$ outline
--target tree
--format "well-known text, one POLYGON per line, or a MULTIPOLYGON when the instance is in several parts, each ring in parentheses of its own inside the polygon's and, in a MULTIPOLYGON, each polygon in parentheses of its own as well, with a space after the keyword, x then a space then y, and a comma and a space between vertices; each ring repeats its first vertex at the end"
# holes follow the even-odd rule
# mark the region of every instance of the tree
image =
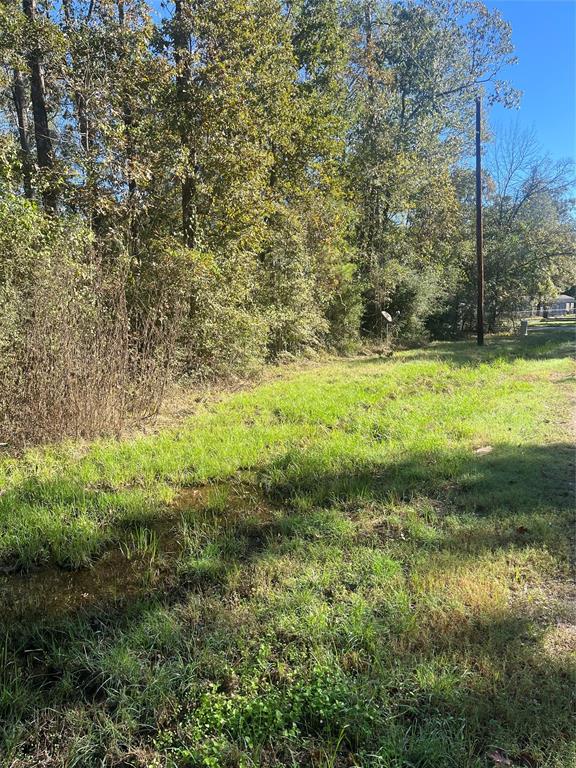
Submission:
MULTIPOLYGON (((541 304, 568 288, 576 279, 576 226, 574 200, 570 198, 574 181, 573 164, 568 161, 553 161, 542 152, 532 131, 521 131, 517 124, 508 131, 499 132, 488 152, 484 182, 484 213, 486 312, 489 331, 496 331, 507 321, 537 302, 541 304)), ((459 202, 458 222, 451 244, 453 267, 447 285, 446 304, 430 321, 439 334, 448 335, 473 327, 475 300, 474 247, 474 175, 469 169, 460 168, 452 175, 459 202)))
MULTIPOLYGON (((420 4, 405 2, 384 3, 366 0, 349 4, 349 17, 356 43, 351 62, 350 81, 358 116, 350 137, 350 173, 360 212, 358 238, 365 281, 366 312, 364 322, 366 330, 377 328, 381 307, 393 300, 394 293, 407 271, 437 270, 453 227, 456 208, 449 172, 470 141, 472 94, 495 79, 498 70, 513 59, 509 28, 497 12, 490 13, 480 3, 432 1, 420 4)), ((508 99, 511 93, 498 85, 498 98, 508 99)))
POLYGON ((497 138, 489 157, 488 170, 490 178, 489 203, 486 213, 487 305, 490 330, 496 330, 501 314, 523 308, 530 302, 550 298, 570 285, 576 275, 576 223, 573 217, 573 202, 567 197, 574 185, 574 166, 569 160, 554 162, 542 152, 532 132, 521 131, 517 125, 497 138))
MULTIPOLYGON (((458 166, 471 145, 473 95, 486 88, 494 99, 510 104, 515 95, 495 78, 502 65, 513 62, 510 27, 476 0, 172 0, 159 9, 148 0, 4 0, 0 4, 2 69, 0 83, 0 185, 8 199, 27 197, 34 214, 25 217, 26 205, 14 208, 28 223, 47 219, 47 228, 82 229, 83 245, 73 269, 90 269, 113 293, 124 314, 127 359, 145 360, 195 376, 213 376, 248 368, 267 359, 322 346, 345 348, 362 331, 377 334, 383 308, 401 315, 396 327, 404 340, 421 331, 422 320, 444 301, 466 303, 470 283, 470 207, 465 169, 458 166)), ((487 205, 487 268, 489 305, 495 322, 517 294, 545 297, 569 271, 573 226, 566 195, 566 169, 553 167, 520 143, 511 157, 499 159, 487 205)), ((43 255, 42 281, 58 261, 57 252, 43 255)))
MULTIPOLYGON (((45 207, 48 211, 54 212, 57 204, 57 193, 55 180, 53 174, 55 163, 55 155, 49 123, 43 60, 44 53, 42 46, 45 39, 38 19, 37 0, 22 0, 22 9, 27 21, 26 35, 29 41, 28 48, 26 52, 30 75, 30 92, 32 108, 37 162, 40 170, 43 174, 42 189, 42 196, 45 207)), ((15 94, 19 91, 20 80, 19 73, 15 80, 16 89, 15 94)), ((17 108, 21 107, 21 100, 18 99, 19 104, 17 108)))

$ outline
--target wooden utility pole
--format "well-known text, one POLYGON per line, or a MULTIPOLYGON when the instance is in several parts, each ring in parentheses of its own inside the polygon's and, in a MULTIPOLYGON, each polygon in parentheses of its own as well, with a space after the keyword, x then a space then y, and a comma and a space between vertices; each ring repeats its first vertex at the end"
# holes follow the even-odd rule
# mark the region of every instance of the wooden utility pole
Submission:
POLYGON ((481 146, 481 97, 477 95, 476 100, 476 241, 477 263, 477 342, 480 347, 484 344, 484 270, 483 245, 482 189, 481 146))

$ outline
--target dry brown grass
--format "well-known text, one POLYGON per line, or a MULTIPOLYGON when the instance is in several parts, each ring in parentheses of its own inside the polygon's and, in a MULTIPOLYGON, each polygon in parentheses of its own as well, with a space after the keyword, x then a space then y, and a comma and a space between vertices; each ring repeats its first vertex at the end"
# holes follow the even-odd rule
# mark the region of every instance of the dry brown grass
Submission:
POLYGON ((126 303, 126 278, 122 274, 106 280, 99 264, 91 264, 81 273, 76 264, 52 265, 37 276, 21 304, 17 325, 10 337, 10 363, 0 367, 0 440, 15 448, 32 443, 47 443, 67 437, 89 439, 102 434, 119 435, 129 421, 157 413, 168 378, 176 332, 157 322, 157 311, 153 307, 142 313, 135 323, 126 303))

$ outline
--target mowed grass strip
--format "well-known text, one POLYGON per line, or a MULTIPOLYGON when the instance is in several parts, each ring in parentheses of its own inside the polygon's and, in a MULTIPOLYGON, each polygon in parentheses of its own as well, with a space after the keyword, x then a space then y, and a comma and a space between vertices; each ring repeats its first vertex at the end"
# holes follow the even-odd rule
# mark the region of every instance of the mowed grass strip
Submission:
MULTIPOLYGON (((140 557, 141 588, 122 593, 122 571, 113 569, 114 598, 85 606, 63 600, 59 611, 5 612, 0 679, 3 766, 358 766, 483 768, 498 764, 560 768, 576 766, 575 677, 576 625, 569 560, 574 512, 571 407, 575 372, 567 337, 537 335, 521 340, 498 339, 481 351, 468 344, 446 344, 402 353, 390 362, 372 358, 338 361, 300 372, 210 405, 177 429, 134 440, 36 450, 2 464, 0 553, 6 568, 48 567, 47 584, 57 569, 92 565, 100 579, 99 562, 116 550, 128 564, 140 557), (163 553, 154 526, 166 519, 177 547, 163 553)), ((17 603, 39 579, 14 573, 0 578, 9 609, 10 584, 18 584, 17 603)))

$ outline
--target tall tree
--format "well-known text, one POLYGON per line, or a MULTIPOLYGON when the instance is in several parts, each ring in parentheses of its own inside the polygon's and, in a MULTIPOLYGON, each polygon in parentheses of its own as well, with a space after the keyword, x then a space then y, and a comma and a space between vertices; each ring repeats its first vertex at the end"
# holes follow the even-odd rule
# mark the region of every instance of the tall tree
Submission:
MULTIPOLYGON (((373 0, 355 0, 348 5, 348 16, 356 43, 351 61, 350 86, 358 116, 350 137, 350 162, 351 182, 360 210, 358 237, 366 286, 365 329, 376 328, 383 303, 394 301, 392 295, 408 270, 436 269, 434 262, 446 246, 456 201, 450 187, 450 170, 470 139, 471 109, 474 94, 495 78, 498 70, 513 59, 509 27, 496 12, 491 13, 479 4, 447 0, 431 0, 419 4, 401 0, 390 3, 373 0)), ((511 97, 506 89, 495 86, 502 99, 511 97)))
POLYGON ((28 22, 29 47, 27 53, 27 57, 30 74, 30 92, 34 125, 35 144, 38 165, 41 172, 42 197, 46 211, 55 212, 58 196, 55 176, 53 172, 55 165, 55 159, 54 148, 49 123, 42 46, 43 41, 42 28, 38 21, 37 0, 22 0, 22 9, 28 22))
POLYGON ((530 302, 547 300, 571 285, 576 276, 576 223, 574 219, 574 204, 570 197, 575 180, 574 163, 568 160, 553 161, 543 153, 532 132, 520 130, 517 124, 496 139, 488 158, 488 168, 490 183, 487 194, 489 204, 486 214, 487 298, 489 329, 496 330, 501 316, 525 307, 530 302))

